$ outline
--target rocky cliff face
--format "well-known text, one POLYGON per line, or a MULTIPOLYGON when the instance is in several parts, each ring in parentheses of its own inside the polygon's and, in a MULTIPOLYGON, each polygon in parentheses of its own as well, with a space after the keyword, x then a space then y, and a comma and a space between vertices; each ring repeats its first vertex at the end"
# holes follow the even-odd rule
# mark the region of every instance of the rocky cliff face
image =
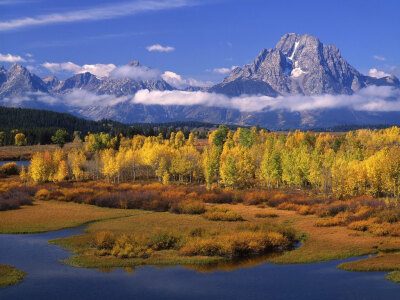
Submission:
POLYGON ((224 93, 229 93, 233 90, 241 91, 234 86, 241 86, 245 82, 263 82, 272 89, 261 87, 252 93, 274 96, 278 93, 283 95, 290 94, 302 94, 306 95, 325 94, 350 94, 362 88, 372 84, 379 85, 387 85, 400 86, 398 79, 392 76, 378 79, 362 75, 345 60, 341 55, 339 49, 335 46, 322 44, 316 37, 306 34, 302 35, 291 33, 283 36, 274 49, 262 50, 253 63, 245 66, 236 68, 223 80, 222 84, 213 87, 209 90, 219 90, 224 93), (231 88, 223 90, 222 88, 228 86, 231 88))
POLYGON ((4 68, 0 68, 0 99, 3 98, 17 96, 22 95, 28 92, 48 92, 46 85, 39 77, 31 73, 25 68, 20 65, 15 63, 10 67, 6 72, 4 68))

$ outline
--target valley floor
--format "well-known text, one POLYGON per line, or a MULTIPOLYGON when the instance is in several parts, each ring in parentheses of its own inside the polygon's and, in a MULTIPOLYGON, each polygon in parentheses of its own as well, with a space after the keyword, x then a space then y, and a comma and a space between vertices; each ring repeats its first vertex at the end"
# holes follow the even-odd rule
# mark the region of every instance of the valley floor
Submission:
POLYGON ((85 234, 52 241, 69 249, 75 255, 63 261, 73 266, 94 268, 115 267, 129 267, 146 264, 202 264, 220 261, 225 261, 229 258, 216 255, 212 256, 198 255, 182 256, 178 250, 171 248, 153 252, 147 257, 126 258, 109 255, 98 255, 97 250, 93 248, 92 241, 96 234, 104 232, 109 232, 117 236, 125 234, 138 236, 158 231, 169 232, 177 235, 195 231, 199 229, 219 235, 235 234, 246 226, 266 223, 294 227, 301 242, 301 246, 295 250, 287 251, 283 254, 269 259, 272 262, 280 264, 312 263, 358 256, 376 255, 368 258, 342 264, 338 268, 353 271, 394 271, 386 277, 397 282, 400 268, 400 237, 380 236, 375 236, 367 232, 354 231, 343 226, 323 227, 316 227, 315 222, 319 218, 315 215, 300 215, 295 212, 268 207, 263 205, 259 206, 238 204, 207 204, 208 209, 215 206, 226 208, 239 214, 244 221, 231 222, 206 220, 202 215, 177 214, 168 212, 157 212, 141 210, 102 208, 91 205, 57 201, 34 201, 33 206, 23 206, 19 209, 0 212, 0 233, 29 233, 49 231, 77 226, 90 222, 85 230, 85 234), (271 216, 267 220, 256 216, 271 216))

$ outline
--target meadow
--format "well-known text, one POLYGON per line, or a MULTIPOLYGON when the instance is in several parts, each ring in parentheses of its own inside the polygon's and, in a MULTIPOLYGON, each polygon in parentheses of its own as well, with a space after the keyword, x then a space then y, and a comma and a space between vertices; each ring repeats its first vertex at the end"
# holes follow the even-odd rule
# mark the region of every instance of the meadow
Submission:
POLYGON ((400 211, 398 204, 400 181, 400 129, 396 127, 383 130, 360 130, 341 135, 295 131, 284 135, 261 130, 239 128, 235 133, 222 126, 209 134, 208 142, 198 140, 192 132, 187 138, 182 132, 172 133, 169 138, 136 136, 131 139, 120 136, 112 137, 106 134, 91 134, 73 147, 33 153, 30 167, 20 169, 11 164, 1 167, 0 196, 0 233, 27 233, 61 229, 89 223, 85 234, 52 241, 69 249, 74 255, 64 261, 72 266, 95 268, 128 267, 141 265, 198 264, 223 263, 273 253, 280 254, 267 259, 277 264, 298 263, 310 263, 368 255, 376 256, 340 265, 341 269, 355 271, 394 271, 386 277, 397 282, 400 269, 400 211))

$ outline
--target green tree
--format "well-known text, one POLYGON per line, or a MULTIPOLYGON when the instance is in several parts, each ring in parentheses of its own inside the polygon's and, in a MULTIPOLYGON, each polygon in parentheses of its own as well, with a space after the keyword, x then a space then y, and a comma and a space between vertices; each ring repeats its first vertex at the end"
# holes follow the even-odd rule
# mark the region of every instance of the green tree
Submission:
POLYGON ((67 131, 63 129, 58 129, 55 134, 55 135, 51 137, 51 139, 53 143, 58 145, 61 149, 67 141, 69 137, 69 135, 67 131))

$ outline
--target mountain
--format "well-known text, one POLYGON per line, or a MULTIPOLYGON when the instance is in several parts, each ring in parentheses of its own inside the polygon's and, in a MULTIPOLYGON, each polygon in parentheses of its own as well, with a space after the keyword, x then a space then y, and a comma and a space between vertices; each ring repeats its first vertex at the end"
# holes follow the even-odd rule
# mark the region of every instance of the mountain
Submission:
POLYGON ((326 45, 320 42, 318 38, 307 34, 301 35, 293 33, 284 35, 277 44, 275 48, 262 50, 253 63, 232 70, 222 83, 209 89, 213 91, 236 96, 245 93, 268 95, 274 97, 277 93, 282 95, 293 94, 313 95, 320 94, 350 94, 370 85, 384 85, 400 87, 400 82, 396 77, 390 76, 378 79, 361 74, 342 57, 338 48, 333 45, 326 45))
POLYGON ((27 69, 16 63, 15 63, 6 71, 2 66, 0 69, 0 99, 9 97, 18 96, 22 95, 28 92, 42 92, 47 93, 48 91, 46 85, 39 77, 35 75, 30 73, 27 69))
MULTIPOLYGON (((67 94, 71 92, 75 89, 85 90, 100 95, 113 95, 117 97, 133 95, 139 90, 143 89, 154 90, 171 90, 175 89, 162 79, 155 76, 150 79, 134 79, 122 76, 115 77, 108 77, 98 78, 94 75, 88 72, 77 74, 61 82, 53 88, 50 92, 54 94, 67 94)), ((148 72, 152 69, 145 66, 141 66, 138 61, 134 60, 127 64, 126 66, 133 70, 137 69, 141 72, 148 72)))
POLYGON ((45 84, 49 91, 50 90, 51 90, 58 86, 60 84, 60 80, 56 77, 53 75, 43 78, 42 79, 42 80, 45 84))
MULTIPOLYGON (((289 110, 304 98, 297 96, 339 95, 341 103, 354 96, 358 102, 367 96, 365 91, 376 86, 385 86, 399 88, 394 91, 400 91, 400 81, 394 76, 376 78, 361 74, 342 57, 337 47, 323 44, 315 36, 290 33, 284 35, 273 49, 263 49, 251 64, 234 68, 222 82, 209 88, 188 87, 179 92, 164 80, 157 71, 133 61, 112 71, 107 77, 99 77, 88 72, 76 74, 64 80, 51 76, 41 79, 22 66, 15 63, 7 70, 0 66, 0 105, 42 109, 72 113, 77 116, 97 120, 105 118, 127 123, 142 122, 199 121, 215 123, 250 125, 259 125, 273 129, 329 127, 344 124, 364 125, 368 124, 400 124, 400 112, 374 111, 369 108, 365 111, 344 105, 326 109, 289 110), (133 97, 139 90, 158 91, 173 91, 169 93, 152 94, 152 104, 133 102, 133 97), (271 97, 271 102, 287 109, 259 106, 269 99, 245 96, 265 95, 271 97), (263 108, 248 113, 247 106, 252 107, 253 103, 240 101, 254 101, 254 106, 263 108), (242 107, 242 111, 231 107, 229 97, 241 97, 233 100, 237 107, 242 107), (167 94, 167 105, 160 105, 167 94), (190 97, 194 97, 195 105, 191 103, 190 97), (185 103, 185 105, 174 105, 170 103, 185 103), (181 97, 175 102, 174 96, 181 97), (215 103, 215 107, 210 107, 211 103, 215 103), (182 99, 186 94, 188 99, 182 99)), ((390 102, 400 98, 400 92, 392 93, 399 96, 385 98, 391 89, 386 88, 382 96, 390 102)), ((318 101, 332 101, 330 97, 320 97, 318 101)), ((375 97, 380 98, 381 94, 374 93, 375 97)))

